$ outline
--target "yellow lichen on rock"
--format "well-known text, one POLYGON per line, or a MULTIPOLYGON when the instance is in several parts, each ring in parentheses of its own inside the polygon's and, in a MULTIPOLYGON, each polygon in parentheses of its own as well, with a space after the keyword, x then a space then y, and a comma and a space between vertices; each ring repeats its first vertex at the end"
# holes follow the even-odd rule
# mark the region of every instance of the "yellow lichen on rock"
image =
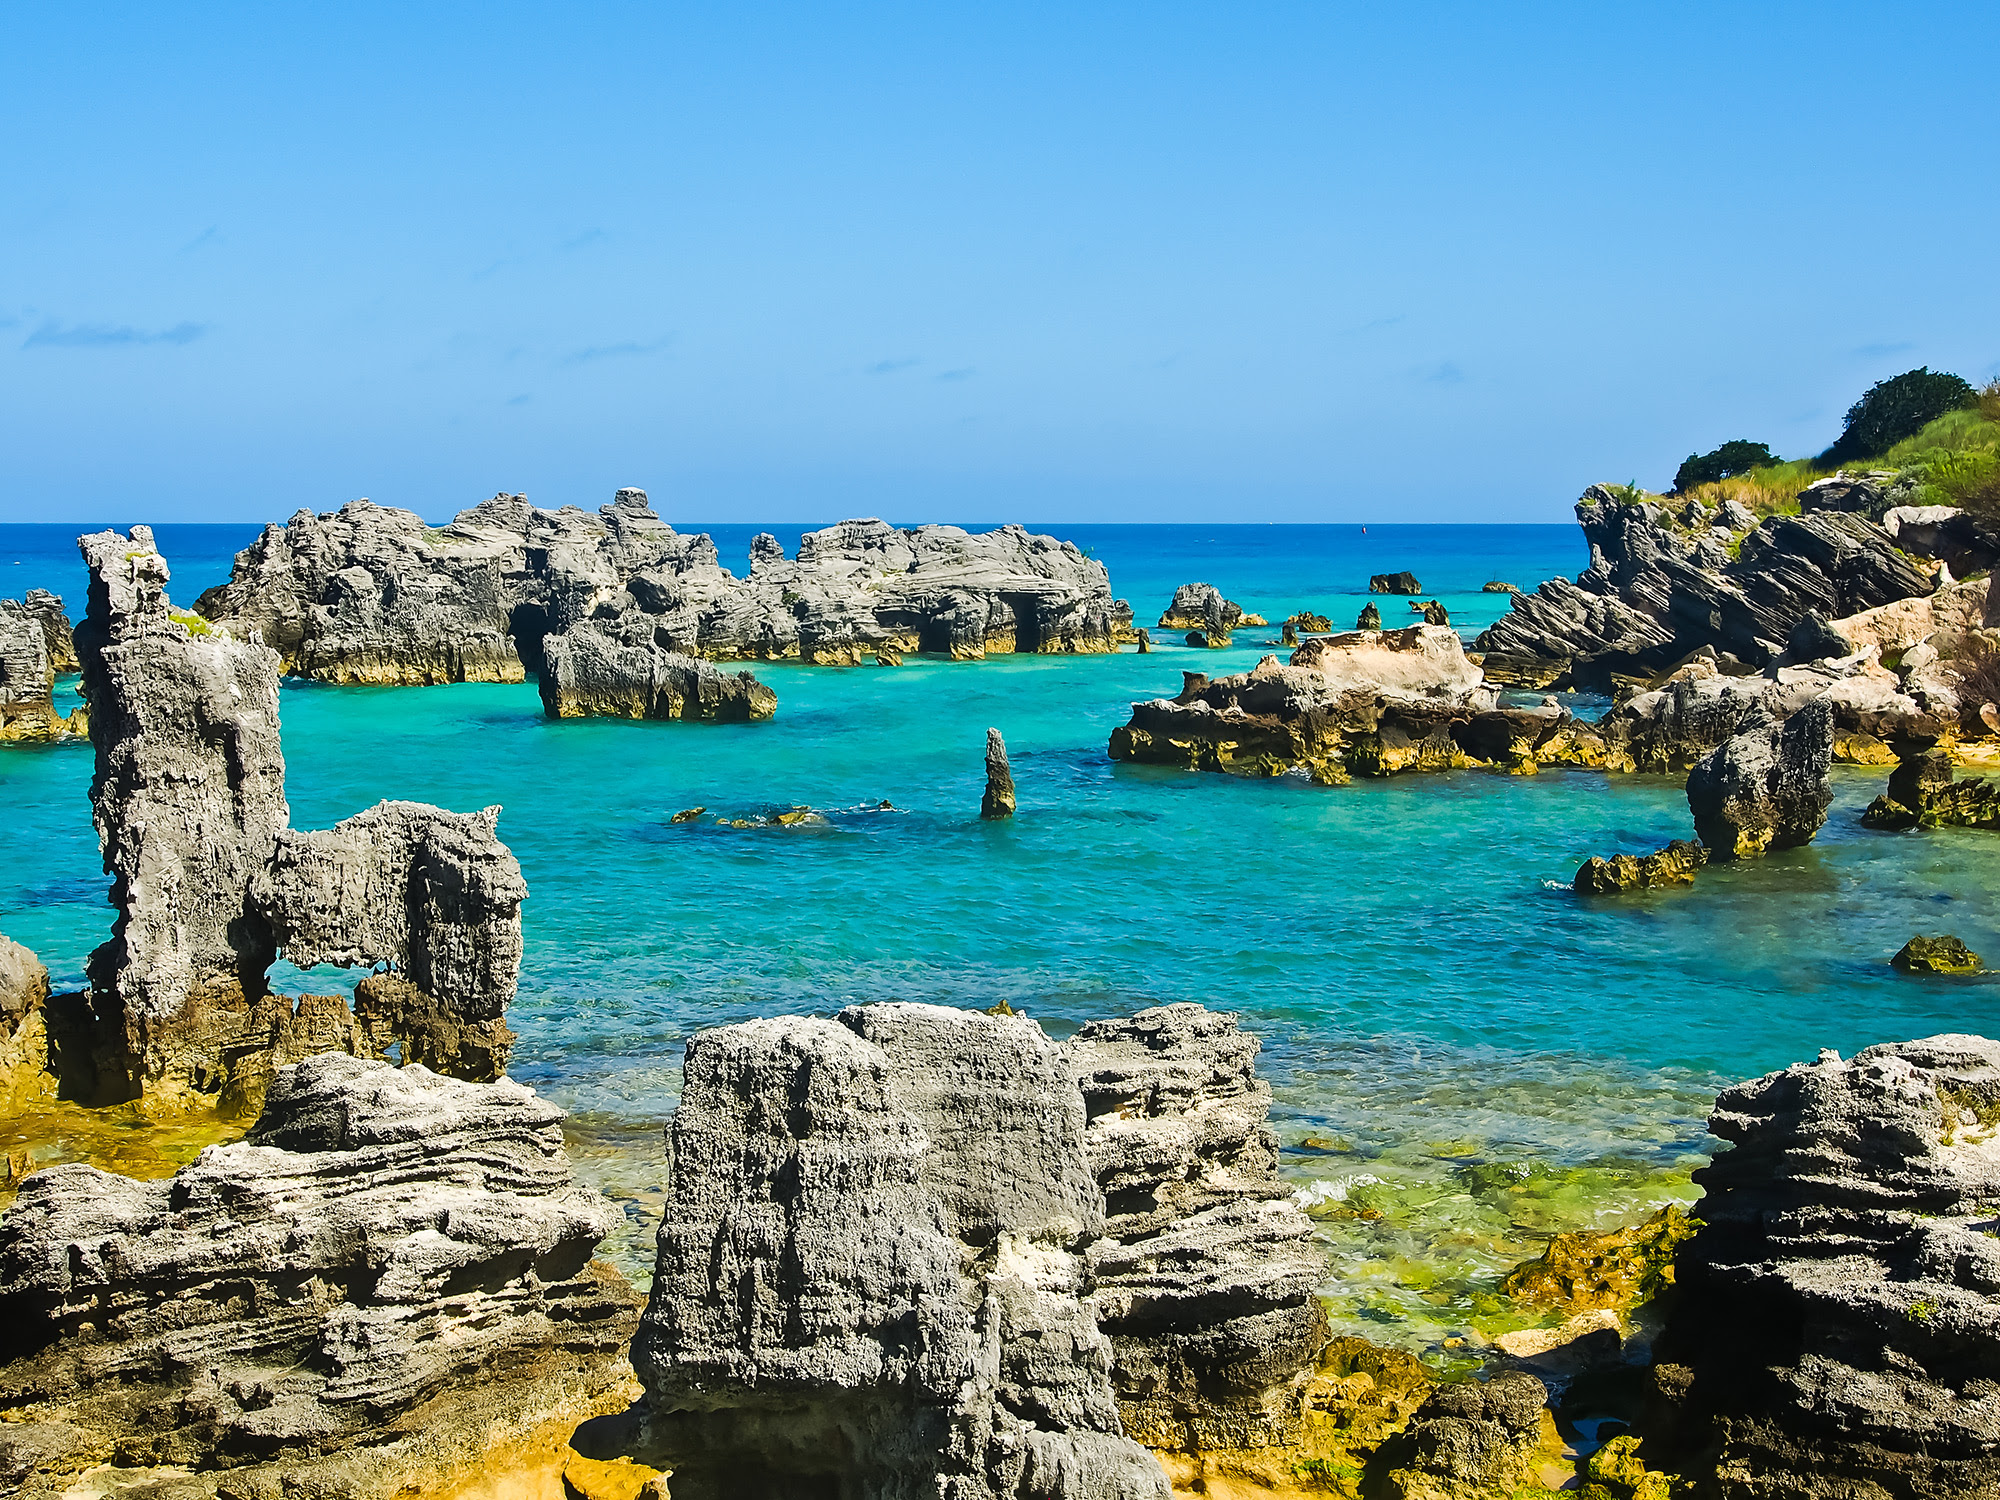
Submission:
POLYGON ((1573 1312, 1595 1309, 1627 1309, 1648 1300, 1673 1282, 1674 1250, 1700 1226, 1679 1204, 1669 1204, 1638 1225, 1602 1233, 1558 1233, 1541 1256, 1517 1266, 1501 1283, 1502 1294, 1530 1306, 1573 1312))

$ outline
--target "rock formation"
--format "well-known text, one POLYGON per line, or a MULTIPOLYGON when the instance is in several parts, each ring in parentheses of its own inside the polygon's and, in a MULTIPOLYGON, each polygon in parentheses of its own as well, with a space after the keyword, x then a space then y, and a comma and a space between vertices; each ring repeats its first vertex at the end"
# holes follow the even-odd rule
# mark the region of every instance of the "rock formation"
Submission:
POLYGON ((1981 778, 1955 779, 1950 754, 1934 747, 1935 741, 1918 739, 1899 742, 1899 760, 1889 776, 1886 792, 1875 799, 1863 813, 1862 822, 1869 827, 1887 831, 1953 826, 2000 829, 2000 790, 1981 778))
POLYGON ((2000 1121, 2000 1043, 1952 1035, 1868 1048, 1847 1062, 1832 1053, 1723 1092, 1708 1128, 1733 1146, 1695 1174, 1707 1193, 1696 1212, 1704 1225, 1679 1253, 1677 1302, 1656 1351, 1654 1411, 1646 1451, 1678 1454, 1680 1469, 1723 1500, 1778 1496, 1817 1500, 1865 1496, 1954 1497, 2000 1493, 2000 1366, 2000 1247, 1991 1233, 2000 1181, 1994 1122, 2000 1121))
POLYGON ((1110 755, 1116 758, 1265 777, 1301 768, 1322 782, 1339 783, 1351 774, 1384 775, 1406 770, 1491 765, 1524 772, 1552 763, 1598 764, 1604 750, 1600 737, 1558 707, 1502 710, 1454 632, 1441 627, 1414 626, 1398 631, 1349 633, 1307 640, 1286 665, 1268 656, 1251 671, 1215 679, 1189 673, 1178 697, 1134 704, 1131 721, 1112 733, 1110 755))
POLYGON ((1278 1177, 1276 1139, 1266 1123, 1272 1091, 1255 1073, 1256 1039, 1239 1030, 1235 1018, 1184 1002, 1084 1026, 1069 1043, 1068 1056, 1089 1116, 1083 1143, 1108 1210, 1100 1237, 1086 1252, 1088 1304, 1114 1350, 1112 1376, 1126 1433, 1156 1450, 1195 1456, 1211 1450, 1284 1446, 1298 1442, 1306 1384, 1329 1337, 1317 1289, 1326 1269, 1307 1218, 1278 1177))
POLYGON ((390 967, 357 986, 356 1008, 368 1050, 378 1055, 400 1040, 406 1062, 421 1062, 459 1077, 490 1078, 503 1073, 511 1039, 501 1015, 514 994, 523 950, 519 909, 528 892, 517 861, 496 835, 499 806, 463 816, 424 804, 386 801, 323 832, 280 831, 270 859, 251 881, 251 901, 284 957, 302 969, 322 964, 390 967))
POLYGON ((1397 573, 1372 575, 1369 584, 1369 593, 1407 595, 1417 595, 1422 591, 1414 573, 1405 570, 1397 573))
MULTIPOLYGON (((1469 1500, 1475 1496, 1510 1496, 1543 1488, 1533 1465, 1546 1428, 1553 1439, 1553 1424, 1546 1412, 1547 1389, 1533 1375, 1509 1371, 1486 1381, 1467 1381, 1437 1386, 1412 1418, 1408 1429, 1384 1447, 1383 1461, 1391 1465, 1382 1490, 1390 1500, 1469 1500)), ((1559 1453, 1561 1448, 1552 1441, 1544 1446, 1559 1453)))
POLYGON ((1830 777, 1833 737, 1833 706, 1822 697, 1779 720, 1769 708, 1759 706, 1731 739, 1697 763, 1689 775, 1687 794, 1697 834, 1714 859, 1747 858, 1809 842, 1823 824, 1832 799, 1830 777))
POLYGON ((1642 856, 1620 855, 1608 859, 1593 856, 1580 867, 1574 879, 1573 888, 1579 894, 1617 894, 1628 890, 1691 884, 1696 871, 1708 864, 1709 852, 1699 843, 1686 840, 1674 840, 1661 850, 1642 856))
POLYGON ((497 808, 467 818, 408 803, 388 803, 318 835, 289 831, 278 715, 278 653, 232 638, 172 609, 165 592, 169 572, 144 526, 127 538, 105 531, 79 541, 91 574, 89 614, 77 633, 97 766, 91 797, 117 914, 111 939, 87 961, 99 1033, 82 1060, 65 1059, 79 1097, 206 1100, 252 1114, 273 1066, 331 1049, 377 1053, 398 1041, 439 1068, 489 1078, 504 1066, 507 1033, 499 1013, 512 995, 521 952, 519 905, 526 893, 515 861, 493 833, 497 808), (357 988, 358 1021, 340 997, 287 998, 270 993, 265 974, 281 946, 300 963, 391 964, 357 988))
POLYGON ((981 819, 994 820, 1012 817, 1016 809, 1015 787, 1003 738, 999 729, 988 727, 985 760, 987 781, 981 804, 981 819))
POLYGON ((728 673, 701 659, 662 648, 646 628, 636 640, 622 639, 614 632, 628 621, 601 622, 589 618, 543 641, 539 688, 546 713, 552 718, 602 716, 641 719, 686 719, 733 723, 771 718, 776 709, 776 693, 748 671, 728 673))
POLYGON ((540 511, 519 495, 499 495, 433 530, 413 514, 358 501, 324 516, 301 512, 239 555, 230 583, 204 594, 198 608, 221 629, 275 646, 291 672, 328 681, 409 683, 520 679, 524 669, 541 670, 545 638, 590 621, 620 645, 700 657, 852 665, 885 653, 936 652, 962 659, 1003 652, 1102 652, 1131 637, 1129 613, 1113 602, 1106 571, 1072 545, 1010 526, 979 535, 943 525, 901 531, 875 520, 849 521, 805 537, 793 559, 767 534, 754 541, 747 579, 723 570, 710 537, 678 534, 655 514, 642 490, 624 489, 594 516, 574 508, 540 511))
POLYGON ((1158 622, 1158 628, 1203 633, 1212 644, 1226 644, 1231 631, 1238 626, 1261 626, 1269 623, 1261 616, 1243 611, 1240 606, 1222 596, 1217 589, 1207 583, 1190 583, 1179 587, 1158 622))
POLYGON ((53 690, 57 675, 77 670, 71 627, 58 598, 45 590, 29 590, 24 600, 0 599, 0 742, 54 739, 85 732, 81 714, 62 717, 54 711, 53 690))
POLYGON ((1380 612, 1376 604, 1372 600, 1364 605, 1357 618, 1356 631, 1379 631, 1383 628, 1380 612))
POLYGON ((1167 1500, 1167 1481, 1150 1455, 1123 1433, 1111 1379, 1112 1347, 1084 1307, 1085 1249, 1104 1224, 1105 1205, 1084 1153, 1085 1108, 1060 1048, 1029 1021, 905 1003, 850 1008, 835 1018, 755 1021, 698 1034, 687 1046, 684 1090, 671 1127, 671 1177, 651 1298, 631 1352, 651 1409, 648 1441, 671 1472, 675 1500, 757 1493, 839 1492, 967 1500, 1034 1495, 1064 1500, 1167 1500))
POLYGON ((1878 606, 1931 594, 1937 580, 1872 521, 1840 509, 1770 518, 1752 527, 1747 513, 1677 518, 1656 502, 1626 500, 1603 486, 1592 486, 1576 508, 1591 551, 1591 566, 1574 581, 1558 578, 1510 599, 1509 612, 1478 638, 1477 649, 1511 660, 1560 664, 1546 682, 1566 678, 1579 686, 1604 689, 1614 673, 1653 672, 1703 646, 1758 667, 1785 652, 1793 626, 1811 610, 1830 621, 1878 606))
POLYGON ((1448 610, 1438 601, 1434 599, 1426 602, 1423 609, 1423 617, 1426 624, 1443 627, 1447 627, 1451 624, 1448 610))
POLYGON ((1955 936, 1943 935, 1936 937, 1915 936, 1891 958, 1891 966, 1900 972, 1912 974, 1975 974, 1983 971, 1982 959, 1955 936))
POLYGON ((452 1469, 474 1472, 497 1434, 583 1404, 617 1386, 637 1299, 591 1256, 616 1214, 596 1192, 572 1183, 557 1110, 514 1083, 470 1084, 337 1054, 281 1069, 257 1125, 242 1143, 212 1147, 168 1181, 140 1182, 76 1164, 29 1175, 0 1227, 0 1477, 38 1500, 67 1493, 79 1469, 112 1462, 126 1484, 163 1494, 391 1496, 452 1469))

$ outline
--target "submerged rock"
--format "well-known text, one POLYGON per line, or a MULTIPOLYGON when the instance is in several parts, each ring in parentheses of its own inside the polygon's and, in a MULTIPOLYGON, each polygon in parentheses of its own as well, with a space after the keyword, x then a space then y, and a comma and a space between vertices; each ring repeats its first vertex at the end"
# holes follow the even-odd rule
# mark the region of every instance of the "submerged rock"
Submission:
POLYGON ((1084 1105, 1059 1048, 1030 1021, 909 1003, 849 1008, 832 1021, 798 1018, 745 1023, 699 1034, 687 1044, 684 1090, 671 1127, 672 1170, 651 1299, 631 1351, 651 1409, 648 1442, 672 1473, 676 1499, 834 1487, 862 1494, 1167 1500, 1167 1482, 1153 1458, 1122 1432, 1111 1379, 1112 1349, 1083 1304, 1084 1250, 1104 1224, 1104 1203, 1084 1153, 1084 1105))
POLYGON ((65 718, 54 712, 53 689, 57 675, 78 669, 70 624, 58 598, 45 590, 29 590, 24 600, 0 599, 0 742, 52 740, 86 732, 81 710, 65 718))
POLYGON ((1406 570, 1398 573, 1372 575, 1368 586, 1370 593, 1405 595, 1415 595, 1421 592, 1420 586, 1414 574, 1406 570))
POLYGON ((1992 1352, 2000 1343, 2000 1249, 1991 1232, 2000 1179, 1994 1132, 2000 1117, 2000 1044, 1975 1036, 1952 1035, 1868 1048, 1848 1062, 1831 1053, 1723 1092, 1708 1125, 1732 1147, 1694 1175, 1707 1192, 1697 1211, 1703 1225, 1677 1259, 1678 1298, 1657 1350, 1646 1451, 1675 1455, 1688 1475, 1724 1497, 1972 1496, 2000 1492, 2000 1432, 1992 1352))
POLYGON ((1833 739, 1833 705, 1819 698, 1775 723, 1768 707, 1759 707, 1736 735, 1697 764, 1689 774, 1687 794, 1697 834, 1715 859, 1745 858, 1810 842, 1823 824, 1832 799, 1830 776, 1833 739))
POLYGON ((1012 817, 1016 809, 1015 789, 1005 744, 998 728, 988 728, 985 757, 986 785, 982 798, 981 819, 994 820, 1012 817))
POLYGON ((1982 960, 1958 938, 1946 935, 1935 937, 1915 936, 1890 959, 1891 965, 1900 972, 1914 974, 1975 974, 1983 971, 1982 960))
POLYGON ((29 1175, 0 1227, 0 1405, 7 1419, 0 1471, 28 1497, 68 1494, 80 1467, 115 1461, 125 1485, 160 1483, 169 1494, 389 1496, 480 1468, 488 1450, 568 1408, 573 1423, 621 1380, 620 1350, 635 1324, 635 1297, 591 1252, 616 1221, 608 1202, 572 1181, 561 1135, 562 1112, 512 1082, 477 1085, 333 1054, 283 1069, 273 1081, 263 1116, 244 1142, 210 1148, 170 1180, 144 1183, 76 1164, 29 1175))
POLYGON ((1493 593, 1518 594, 1522 592, 1518 587, 1508 582, 1493 580, 1482 585, 1482 593, 1493 593))
POLYGON ((553 719, 593 716, 738 722, 769 719, 776 710, 776 693, 749 672, 726 673, 704 660, 664 649, 646 634, 637 640, 621 640, 610 626, 589 619, 544 640, 539 687, 546 714, 553 719))

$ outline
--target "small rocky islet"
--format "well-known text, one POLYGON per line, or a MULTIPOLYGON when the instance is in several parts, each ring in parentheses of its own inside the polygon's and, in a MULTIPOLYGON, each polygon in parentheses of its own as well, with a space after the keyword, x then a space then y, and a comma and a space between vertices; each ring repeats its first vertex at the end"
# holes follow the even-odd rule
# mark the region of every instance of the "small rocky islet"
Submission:
MULTIPOLYGON (((769 718, 770 690, 714 660, 852 666, 913 653, 1091 652, 1137 641, 1100 565, 1015 527, 989 550, 860 521, 757 552, 741 581, 626 490, 597 516, 488 501, 446 542, 370 506, 274 527, 194 613, 174 610, 149 532, 85 538, 92 608, 75 633, 87 723, 34 713, 61 658, 46 604, 18 611, 41 645, 6 649, 10 717, 96 747, 92 803, 119 916, 81 995, 55 995, 33 954, 0 947, 0 1079, 16 1109, 138 1108, 158 1128, 211 1114, 235 1137, 155 1182, 72 1163, 22 1174, 0 1230, 0 1475, 26 1495, 458 1495, 481 1472, 565 1495, 1440 1496, 1946 1496, 2000 1489, 2000 1439, 1980 1350, 1993 1344, 1991 1139, 2000 1113, 2000 1044, 1951 1034, 1807 1062, 1722 1093, 1697 1216, 1557 1239, 1504 1286, 1540 1323, 1492 1342, 1478 1379, 1441 1380, 1404 1351, 1330 1333, 1318 1294, 1330 1270, 1278 1161, 1255 1041, 1231 1017, 1181 1002, 1052 1037, 1029 1018, 902 1003, 743 1023, 695 1036, 659 1170, 666 1207, 648 1294, 597 1259, 613 1210, 572 1176, 557 1111, 505 1077, 526 890, 493 808, 470 815, 394 800, 316 833, 289 829, 277 722, 279 674, 382 683, 539 679, 550 717, 769 718), (273 996, 264 973, 277 958, 376 969, 345 998, 273 996)), ((1823 822, 1833 761, 1894 766, 1871 828, 1992 827, 1983 782, 1954 779, 1953 754, 1992 729, 1967 683, 1991 627, 1966 528, 1820 504, 1755 526, 1604 493, 1584 497, 1593 568, 1524 596, 1471 650, 1443 624, 1337 633, 1307 613, 1286 620, 1296 652, 1135 707, 1116 758, 1318 781, 1473 767, 1685 774, 1695 841, 1631 862, 1660 876, 1577 888, 1622 889, 1808 842, 1823 822), (1615 706, 1593 723, 1548 695, 1589 683, 1611 688, 1615 706)), ((1160 625, 1213 639, 1256 620, 1208 585, 1187 586, 1160 625)), ((994 728, 981 817, 1014 813, 1014 769, 994 728)), ((1928 939, 1912 969, 1950 974, 1977 958, 1928 939)))

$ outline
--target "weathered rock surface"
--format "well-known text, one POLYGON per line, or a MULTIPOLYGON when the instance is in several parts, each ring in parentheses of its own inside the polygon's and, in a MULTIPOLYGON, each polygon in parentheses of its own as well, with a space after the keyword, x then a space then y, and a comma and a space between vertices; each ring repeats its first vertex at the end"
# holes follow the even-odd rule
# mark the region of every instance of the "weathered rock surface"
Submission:
POLYGON ((1369 592, 1386 594, 1415 595, 1421 592, 1420 586, 1414 574, 1405 570, 1397 573, 1372 575, 1369 584, 1369 592))
POLYGON ((453 1463, 476 1466, 489 1425, 615 1387, 637 1300, 613 1273, 589 1262, 616 1213, 596 1192, 573 1183, 561 1136, 562 1113, 511 1082, 477 1085, 333 1054, 281 1070, 257 1126, 242 1143, 210 1148, 169 1181, 139 1182, 75 1164, 30 1175, 0 1226, 0 1402, 7 1418, 0 1464, 20 1494, 63 1495, 84 1466, 112 1462, 155 1495, 392 1495, 453 1463))
POLYGON ((1357 617, 1356 631, 1379 631, 1383 628, 1379 607, 1371 600, 1364 605, 1357 617))
POLYGON ((676 1500, 739 1494, 847 1493, 947 1500, 1035 1495, 1070 1500, 1166 1499, 1167 1483, 1155 1460, 1123 1433, 1111 1380, 1112 1349, 1083 1304, 1086 1246, 1104 1225, 1104 1204, 1084 1151, 1085 1108, 1061 1049, 1028 1020, 892 1003, 848 1009, 833 1020, 759 1020, 700 1034, 688 1043, 683 1094, 671 1128, 671 1178, 651 1300, 631 1352, 651 1409, 650 1439, 672 1471, 676 1500))
POLYGON ((1511 1496, 1538 1483, 1534 1465, 1540 1449, 1561 1452, 1553 1440, 1553 1424, 1546 1412, 1547 1389, 1534 1376, 1512 1371, 1486 1380, 1439 1385, 1413 1416, 1408 1429, 1383 1450, 1386 1460, 1396 1465, 1387 1474, 1383 1491, 1391 1500, 1469 1500, 1476 1496, 1511 1496))
POLYGON ((641 618, 625 617, 610 621, 585 620, 543 640, 539 687, 546 714, 554 719, 591 716, 741 722, 769 719, 776 712, 776 693, 749 672, 723 672, 707 661, 662 648, 641 618), (636 640, 621 638, 617 631, 636 623, 642 627, 636 640))
POLYGON ((1105 570, 1073 546, 1011 526, 979 535, 936 525, 902 532, 879 521, 850 521, 807 536, 792 560, 768 534, 755 540, 747 579, 722 568, 710 537, 678 534, 654 513, 643 490, 623 489, 595 515, 577 509, 539 510, 517 495, 501 495, 461 513, 447 527, 430 529, 414 514, 357 501, 327 516, 301 512, 239 555, 230 583, 204 593, 198 608, 223 629, 276 646, 291 672, 330 681, 408 683, 515 679, 542 666, 543 641, 589 619, 619 644, 707 658, 855 664, 884 652, 931 651, 972 659, 993 652, 1106 652, 1131 635, 1129 611, 1115 607, 1105 570))
POLYGON ((1915 936, 1891 958, 1891 966, 1901 972, 1913 974, 1972 974, 1982 972, 1982 959, 1955 936, 1942 935, 1937 937, 1915 936))
POLYGON ((29 590, 24 600, 0 599, 0 741, 53 739, 84 733, 83 719, 75 714, 66 719, 54 712, 53 689, 57 675, 78 670, 70 623, 57 597, 42 589, 29 590))
POLYGON ((1573 882, 1573 889, 1580 894, 1617 894, 1628 890, 1691 884, 1696 872, 1708 863, 1709 853, 1699 842, 1675 839, 1662 849, 1643 856, 1620 855, 1607 858, 1593 856, 1579 868, 1573 882))
POLYGON ((1126 1432, 1156 1450, 1184 1453, 1290 1445, 1299 1441, 1306 1386, 1330 1337, 1317 1291, 1326 1269, 1309 1221, 1277 1176, 1277 1141, 1266 1123, 1272 1091, 1254 1072, 1258 1042, 1238 1028, 1235 1018, 1184 1002, 1082 1027, 1066 1049, 1089 1115, 1084 1145, 1108 1210, 1101 1236, 1087 1251, 1088 1304, 1115 1351, 1112 1378, 1126 1432))
POLYGON ((262 976, 275 955, 269 933, 247 902, 250 882, 267 861, 288 818, 278 712, 278 656, 266 647, 225 637, 174 613, 165 594, 170 574, 146 527, 134 527, 129 538, 107 530, 78 541, 90 574, 89 608, 77 639, 96 761, 92 806, 118 915, 111 940, 91 955, 87 968, 95 991, 107 1000, 130 1056, 145 1061, 174 1050, 163 1034, 190 1012, 263 990, 262 976))
POLYGON ((1991 1231, 2000 1191, 2000 1045, 1979 1037, 1950 1035, 1865 1049, 1849 1062, 1832 1053, 1723 1092, 1709 1130, 1734 1145, 1695 1175, 1707 1192, 1697 1211, 1703 1224, 1676 1261, 1680 1297, 1656 1350, 1655 1407, 1645 1446, 1678 1454, 1680 1468, 1723 1500, 1965 1497, 2000 1492, 2000 1251, 1991 1231))
POLYGON ((1131 721, 1112 733, 1110 755, 1120 759, 1264 777, 1302 768, 1321 782, 1339 783, 1352 774, 1374 775, 1490 764, 1518 772, 1553 763, 1599 764, 1603 753, 1602 738, 1557 706, 1502 710, 1454 631, 1414 625, 1400 631, 1347 633, 1305 641, 1285 666, 1268 656, 1250 672, 1216 678, 1190 673, 1178 697, 1134 704, 1131 721))
POLYGON ((289 831, 278 715, 278 653, 173 612, 164 590, 169 575, 144 526, 127 538, 108 531, 80 539, 91 574, 89 615, 77 632, 97 763, 91 798, 117 913, 112 939, 89 957, 95 1035, 53 1062, 73 1096, 103 1102, 146 1095, 254 1114, 272 1067, 328 1050, 377 1054, 398 1042, 439 1070, 491 1078, 504 1067, 508 1034, 499 1014, 512 995, 521 952, 519 904, 526 894, 516 862, 494 835, 495 809, 465 817, 411 803, 387 803, 321 834, 289 831), (338 996, 273 996, 265 975, 281 944, 298 963, 390 964, 358 985, 354 1011, 338 996))
POLYGON ((1822 697, 1778 720, 1770 707, 1760 705, 1731 739, 1697 763, 1689 775, 1687 793, 1697 835, 1715 859, 1745 858, 1809 842, 1823 824, 1832 799, 1830 774, 1833 740, 1833 706, 1822 697))
POLYGON ((1921 741, 1901 743, 1901 756, 1890 774, 1885 794, 1876 798, 1862 814, 1863 824, 1884 831, 1955 826, 2000 829, 2000 790, 1982 778, 1956 779, 1950 755, 1921 741))
POLYGON ((1226 636, 1237 625, 1261 625, 1267 623, 1262 617, 1248 614, 1233 602, 1223 597, 1217 589, 1207 583, 1190 583, 1179 587, 1158 622, 1158 628, 1182 631, 1199 631, 1226 636))
POLYGON ((985 762, 987 780, 981 803, 981 819, 994 820, 1012 817, 1016 809, 1015 788, 1004 740, 999 729, 988 727, 985 762))
POLYGON ((1706 645, 1758 667, 1784 652, 1793 626, 1811 609, 1831 621, 1870 608, 1931 593, 1936 580, 1872 521, 1840 509, 1767 519, 1753 529, 1720 523, 1740 518, 1705 516, 1689 524, 1653 502, 1626 502, 1601 485, 1590 488, 1576 509, 1591 550, 1591 566, 1573 582, 1559 578, 1511 599, 1509 612, 1478 638, 1477 649, 1505 656, 1567 662, 1566 674, 1576 685, 1603 689, 1613 674, 1653 671, 1706 645))

